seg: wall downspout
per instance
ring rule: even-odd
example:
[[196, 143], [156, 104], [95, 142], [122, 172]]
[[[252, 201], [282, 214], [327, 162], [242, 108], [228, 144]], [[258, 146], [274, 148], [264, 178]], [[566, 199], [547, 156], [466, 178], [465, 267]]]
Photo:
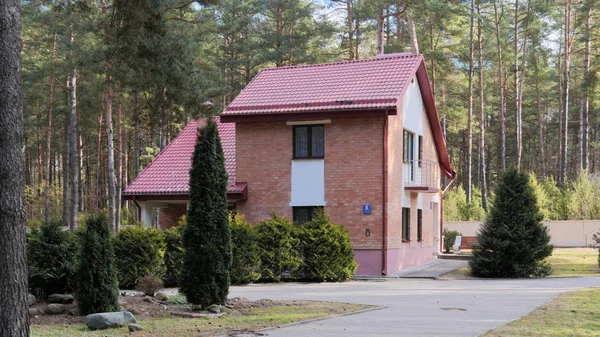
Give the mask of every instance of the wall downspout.
[[383, 208], [382, 212], [383, 216], [383, 230], [382, 255], [382, 275], [385, 276], [387, 275], [387, 188], [388, 166], [387, 158], [388, 146], [388, 113], [386, 110], [384, 113], [383, 138], [383, 180]]
[[440, 237], [439, 244], [439, 253], [443, 253], [443, 202], [443, 197], [445, 193], [453, 182], [455, 180], [453, 179], [452, 179], [440, 194], [440, 232], [439, 239]]

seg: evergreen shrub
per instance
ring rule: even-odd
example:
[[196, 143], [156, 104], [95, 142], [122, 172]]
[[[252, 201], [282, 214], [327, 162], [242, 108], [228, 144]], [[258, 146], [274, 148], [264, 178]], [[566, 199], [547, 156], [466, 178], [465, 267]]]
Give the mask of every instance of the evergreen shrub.
[[181, 240], [181, 234], [185, 226], [185, 222], [180, 222], [179, 226], [162, 232], [165, 245], [165, 249], [163, 261], [164, 261], [165, 272], [162, 278], [165, 287], [175, 287], [179, 285], [179, 281], [183, 265], [183, 256], [184, 252]]
[[302, 262], [302, 258], [299, 249], [300, 240], [298, 237], [298, 229], [291, 223], [285, 219], [273, 214], [269, 220], [263, 221], [256, 226], [257, 242], [260, 248], [261, 262], [261, 280], [269, 282], [277, 282], [285, 278], [291, 277], [300, 266]]
[[247, 223], [243, 216], [235, 214], [229, 214], [229, 222], [231, 233], [232, 265], [230, 271], [231, 279], [231, 283], [237, 285], [246, 284], [258, 281], [261, 275], [260, 273], [261, 259], [260, 249], [257, 243], [257, 237], [255, 229]]
[[119, 286], [125, 289], [132, 289], [136, 287], [140, 281], [146, 276], [153, 275], [161, 278], [164, 274], [164, 269], [163, 258], [165, 251], [165, 243], [161, 232], [153, 228], [146, 228], [135, 226], [120, 230], [117, 234], [114, 241], [114, 250], [117, 257], [116, 263]]
[[142, 278], [135, 289], [142, 292], [146, 295], [154, 297], [156, 292], [164, 288], [162, 280], [157, 277], [153, 275], [149, 275]]
[[552, 254], [553, 246], [549, 244], [550, 240], [547, 228], [542, 224], [543, 216], [537, 204], [537, 199], [527, 174], [512, 168], [501, 174], [499, 182], [495, 190], [495, 198], [487, 217], [477, 236], [479, 245], [473, 248], [473, 256], [469, 263], [472, 272], [475, 276], [484, 277], [542, 277], [548, 275], [551, 271], [551, 266], [543, 260]]
[[321, 211], [310, 221], [301, 226], [300, 243], [303, 262], [297, 273], [297, 277], [308, 281], [324, 282], [331, 281], [336, 282], [345, 281], [354, 275], [358, 266], [354, 260], [354, 252], [350, 240], [349, 234], [344, 226], [331, 223], [327, 215]]
[[29, 288], [42, 290], [42, 293], [48, 295], [56, 293], [68, 293], [75, 289], [76, 284], [75, 279], [79, 250], [77, 239], [73, 233], [68, 231], [63, 231], [62, 221], [51, 221], [47, 223], [42, 223], [39, 228], [34, 228], [28, 236], [27, 252], [29, 277]]
[[105, 312], [119, 311], [120, 307], [118, 298], [119, 294], [116, 271], [114, 265], [115, 258], [111, 236], [106, 216], [102, 215], [92, 215], [87, 218], [85, 222], [85, 228], [81, 235], [81, 255], [80, 262], [77, 273], [77, 287], [76, 298], [82, 315], [86, 315], [94, 313]]
[[462, 236], [462, 233], [458, 232], [459, 231], [445, 229], [443, 230], [444, 242], [443, 240], [444, 253], [450, 253], [450, 252], [454, 245], [456, 241], [456, 237], [458, 236]]
[[215, 304], [225, 304], [229, 290], [231, 259], [230, 233], [227, 210], [228, 204], [226, 195], [228, 180], [222, 147], [220, 141], [216, 124], [212, 118], [207, 118], [207, 125], [200, 130], [192, 161], [192, 167], [190, 171], [190, 202], [187, 214], [187, 224], [183, 231], [182, 242], [184, 249], [183, 268], [180, 280], [180, 292], [184, 294], [191, 305], [205, 307]]

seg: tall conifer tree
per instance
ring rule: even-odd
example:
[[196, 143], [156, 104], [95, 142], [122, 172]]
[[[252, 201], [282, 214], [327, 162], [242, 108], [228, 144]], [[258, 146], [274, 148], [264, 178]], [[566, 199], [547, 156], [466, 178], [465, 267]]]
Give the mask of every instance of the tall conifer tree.
[[224, 304], [227, 298], [230, 282], [229, 270], [231, 263], [230, 231], [228, 221], [226, 192], [228, 181], [223, 152], [216, 124], [210, 116], [207, 120], [207, 125], [200, 130], [193, 158], [192, 167], [190, 171], [190, 202], [187, 215], [187, 225], [183, 232], [184, 262], [180, 285], [180, 290], [186, 297], [189, 303], [204, 307], [214, 304]]
[[473, 257], [469, 264], [474, 275], [482, 277], [518, 277], [547, 276], [550, 271], [550, 266], [543, 260], [552, 254], [553, 247], [549, 244], [550, 240], [547, 228], [542, 224], [543, 216], [539, 208], [534, 190], [531, 185], [529, 175], [514, 168], [510, 168], [503, 173], [495, 190], [495, 198], [486, 220], [477, 236], [479, 246], [473, 249]]

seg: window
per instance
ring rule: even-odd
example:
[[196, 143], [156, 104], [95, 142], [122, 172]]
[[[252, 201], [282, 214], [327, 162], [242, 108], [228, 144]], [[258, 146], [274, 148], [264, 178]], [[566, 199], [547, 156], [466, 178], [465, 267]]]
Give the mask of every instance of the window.
[[301, 225], [312, 220], [314, 215], [316, 211], [324, 209], [323, 208], [323, 206], [305, 206], [303, 207], [293, 207], [293, 222], [298, 225]]
[[304, 126], [294, 126], [294, 159], [309, 158], [313, 158], [320, 159], [324, 158], [324, 125], [310, 125]]
[[419, 209], [417, 211], [417, 241], [421, 242], [422, 240], [422, 211], [423, 210]]
[[423, 138], [422, 136], [418, 136], [418, 166], [420, 167], [422, 166], [423, 154]]
[[410, 208], [402, 208], [402, 241], [406, 242], [410, 241]]
[[403, 160], [405, 163], [409, 163], [414, 160], [414, 134], [406, 130], [404, 130], [404, 143]]

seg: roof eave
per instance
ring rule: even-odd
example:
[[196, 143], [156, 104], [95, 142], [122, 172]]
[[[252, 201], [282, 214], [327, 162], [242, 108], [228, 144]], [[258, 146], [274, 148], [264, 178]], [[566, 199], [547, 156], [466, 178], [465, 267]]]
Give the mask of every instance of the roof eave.
[[441, 127], [432, 91], [424, 62], [422, 59], [416, 73], [416, 74], [424, 104], [428, 119], [432, 132], [440, 164], [440, 168], [443, 174], [452, 179], [456, 178], [456, 173], [453, 169], [450, 160], [447, 149], [446, 144]]
[[384, 108], [368, 109], [346, 110], [334, 111], [330, 110], [303, 112], [278, 112], [255, 114], [221, 115], [221, 123], [238, 123], [261, 122], [294, 121], [304, 120], [327, 119], [356, 118], [377, 117], [381, 117], [380, 112], [386, 112], [390, 115], [397, 115], [397, 108], [394, 106]]

